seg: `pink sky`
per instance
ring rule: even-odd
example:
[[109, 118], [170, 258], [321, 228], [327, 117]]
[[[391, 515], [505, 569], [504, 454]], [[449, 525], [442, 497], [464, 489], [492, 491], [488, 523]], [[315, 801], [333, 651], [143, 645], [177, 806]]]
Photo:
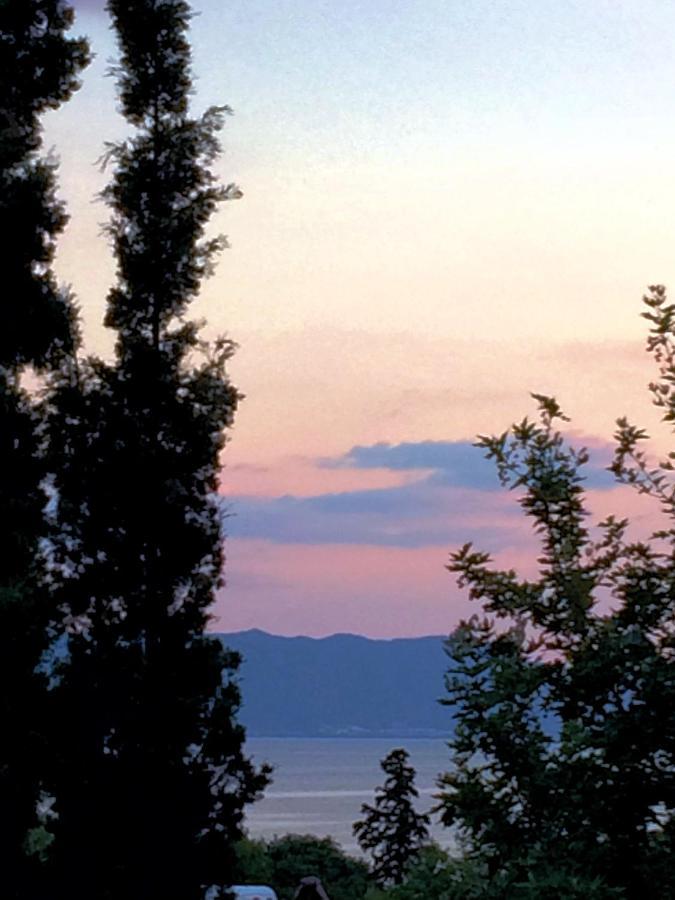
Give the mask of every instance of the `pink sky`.
[[[667, 37], [675, 27], [675, 9], [653, 0], [638, 14], [629, 4], [524, 2], [503, 13], [492, 3], [373, 4], [256, 0], [199, 0], [193, 30], [198, 107], [227, 102], [236, 109], [224, 132], [226, 154], [217, 166], [224, 179], [242, 184], [244, 199], [225, 206], [213, 228], [228, 233], [232, 244], [196, 305], [210, 335], [224, 330], [241, 345], [230, 372], [245, 396], [225, 456], [222, 493], [230, 502], [227, 589], [217, 598], [215, 627], [320, 635], [340, 631], [386, 636], [449, 632], [469, 607], [444, 567], [450, 549], [468, 539], [527, 569], [533, 543], [512, 496], [471, 484], [481, 465], [479, 452], [449, 479], [431, 468], [337, 465], [355, 447], [411, 445], [410, 453], [443, 441], [457, 454], [479, 433], [498, 432], [534, 410], [529, 391], [555, 394], [583, 439], [604, 448], [620, 414], [655, 431], [658, 451], [670, 449], [644, 388], [655, 373], [645, 352], [640, 297], [649, 282], [675, 283], [672, 231], [675, 66]], [[90, 36], [96, 57], [75, 100], [47, 120], [47, 140], [61, 157], [61, 189], [72, 219], [59, 248], [58, 271], [80, 297], [89, 349], [106, 355], [112, 342], [99, 323], [114, 270], [99, 224], [107, 213], [93, 198], [108, 177], [94, 165], [104, 143], [125, 135], [106, 68], [115, 49], [100, 2], [80, 0], [78, 27]], [[637, 500], [607, 488], [592, 495], [599, 512], [645, 515]]]

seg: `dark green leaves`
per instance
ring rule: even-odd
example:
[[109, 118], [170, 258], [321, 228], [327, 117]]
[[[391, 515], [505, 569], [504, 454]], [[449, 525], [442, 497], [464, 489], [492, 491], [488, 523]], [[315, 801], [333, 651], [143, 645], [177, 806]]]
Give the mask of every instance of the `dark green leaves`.
[[[525, 419], [500, 436], [480, 438], [478, 445], [494, 460], [503, 484], [516, 490], [541, 542], [538, 577], [524, 581], [513, 571], [495, 569], [489, 555], [466, 545], [452, 554], [448, 567], [488, 615], [474, 617], [460, 626], [448, 642], [447, 702], [457, 723], [452, 741], [453, 767], [439, 782], [443, 821], [457, 830], [484, 880], [476, 897], [612, 897], [673, 896], [675, 784], [675, 651], [673, 624], [675, 589], [675, 541], [672, 527], [657, 531], [649, 541], [628, 541], [629, 521], [609, 516], [591, 531], [584, 500], [583, 469], [588, 453], [569, 446], [553, 426], [556, 419], [565, 419], [556, 400], [533, 394], [539, 405], [539, 422]], [[619, 418], [612, 473], [658, 503], [670, 519], [675, 512], [671, 456], [655, 467], [642, 449], [647, 433]], [[645, 299], [652, 328], [648, 345], [660, 366], [660, 380], [649, 388], [667, 423], [672, 420], [671, 390], [675, 382], [675, 312], [660, 285]]]

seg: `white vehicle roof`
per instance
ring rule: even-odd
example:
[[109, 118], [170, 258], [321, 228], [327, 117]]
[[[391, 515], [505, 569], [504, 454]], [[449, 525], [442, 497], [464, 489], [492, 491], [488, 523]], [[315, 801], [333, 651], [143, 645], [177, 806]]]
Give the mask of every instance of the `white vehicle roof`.
[[233, 892], [237, 900], [260, 900], [278, 900], [276, 893], [271, 887], [263, 885], [232, 885], [229, 890]]

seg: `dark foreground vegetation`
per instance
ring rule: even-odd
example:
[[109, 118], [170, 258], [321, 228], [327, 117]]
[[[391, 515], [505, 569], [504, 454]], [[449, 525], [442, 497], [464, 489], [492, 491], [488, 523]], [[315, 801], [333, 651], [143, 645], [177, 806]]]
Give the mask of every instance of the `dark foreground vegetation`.
[[[269, 841], [244, 839], [237, 847], [240, 858], [237, 876], [240, 883], [273, 885], [280, 900], [292, 900], [301, 878], [310, 873], [319, 877], [330, 900], [481, 900], [485, 898], [510, 897], [547, 900], [627, 896], [619, 891], [608, 890], [599, 883], [585, 894], [588, 884], [552, 877], [546, 883], [532, 879], [513, 885], [508, 895], [498, 885], [491, 885], [490, 875], [485, 866], [472, 858], [445, 850], [432, 842], [419, 849], [410, 863], [400, 884], [384, 886], [378, 884], [366, 862], [346, 854], [337, 844], [328, 838], [292, 834]], [[673, 894], [661, 894], [669, 898]]]
[[[129, 139], [107, 147], [104, 160], [112, 176], [103, 197], [111, 213], [107, 230], [118, 273], [108, 296], [105, 324], [116, 336], [112, 361], [89, 356], [81, 344], [75, 300], [56, 284], [51, 268], [56, 238], [67, 218], [55, 195], [55, 163], [41, 155], [40, 114], [70, 98], [89, 55], [86, 41], [67, 37], [74, 11], [61, 0], [1, 0], [0, 5], [0, 217], [4, 279], [0, 316], [0, 506], [4, 531], [0, 561], [0, 665], [2, 740], [0, 747], [0, 840], [4, 897], [197, 900], [209, 884], [229, 884], [245, 806], [265, 787], [267, 770], [255, 770], [243, 752], [244, 730], [238, 723], [237, 656], [205, 632], [215, 591], [222, 582], [221, 512], [215, 499], [225, 432], [239, 398], [225, 371], [233, 347], [225, 338], [206, 345], [188, 309], [224, 240], [204, 236], [215, 207], [238, 191], [218, 184], [210, 171], [226, 109], [211, 109], [197, 119], [190, 115], [189, 5], [181, 0], [109, 0], [106, 7], [118, 39], [119, 63], [114, 70], [120, 109], [129, 126]], [[39, 390], [26, 391], [26, 375], [39, 381]]]
[[349, 856], [332, 839], [292, 834], [269, 841], [245, 839], [237, 847], [239, 862], [237, 877], [241, 883], [273, 885], [280, 900], [292, 900], [300, 879], [309, 873], [318, 876], [331, 900], [426, 900], [458, 900], [463, 897], [479, 896], [467, 892], [474, 877], [470, 864], [456, 860], [435, 844], [428, 844], [417, 852], [400, 885], [385, 887], [378, 884], [365, 860]]
[[[226, 108], [190, 116], [189, 5], [181, 0], [110, 0], [106, 5], [118, 38], [120, 61], [114, 72], [130, 138], [105, 152], [112, 179], [103, 195], [110, 211], [108, 234], [118, 267], [104, 319], [117, 341], [111, 362], [88, 355], [80, 340], [76, 303], [51, 272], [55, 243], [67, 220], [56, 194], [56, 164], [41, 151], [40, 115], [69, 99], [90, 56], [86, 41], [68, 37], [73, 11], [63, 0], [0, 0], [0, 226], [4, 283], [0, 306], [0, 717], [0, 838], [3, 897], [48, 900], [199, 900], [209, 886], [244, 880], [271, 882], [286, 899], [304, 874], [319, 875], [333, 900], [367, 898], [572, 898], [598, 900], [675, 896], [675, 453], [652, 465], [641, 448], [647, 434], [620, 418], [612, 473], [658, 506], [664, 525], [647, 539], [633, 539], [626, 519], [612, 516], [591, 525], [584, 490], [586, 452], [569, 446], [556, 428], [564, 416], [554, 399], [538, 396], [539, 416], [479, 442], [533, 524], [541, 543], [538, 577], [527, 580], [493, 567], [489, 555], [468, 545], [452, 554], [449, 567], [478, 603], [478, 612], [448, 640], [447, 704], [455, 711], [449, 771], [439, 777], [435, 812], [456, 836], [461, 857], [454, 859], [427, 841], [427, 815], [415, 810], [413, 774], [401, 749], [382, 761], [387, 778], [354, 830], [371, 863], [348, 859], [332, 842], [293, 836], [269, 842], [242, 841], [243, 808], [261, 793], [270, 775], [247, 760], [239, 719], [238, 657], [205, 631], [222, 570], [222, 533], [216, 496], [221, 450], [239, 398], [225, 371], [233, 347], [224, 337], [207, 346], [188, 309], [224, 240], [205, 238], [205, 227], [220, 202], [239, 195], [234, 185], [220, 186], [210, 173]], [[667, 426], [675, 424], [675, 309], [659, 285], [644, 299], [657, 375], [649, 390]]]
[[[442, 822], [457, 829], [468, 858], [485, 876], [484, 897], [675, 897], [675, 506], [674, 453], [651, 465], [642, 448], [647, 433], [619, 418], [611, 470], [618, 481], [647, 496], [660, 514], [662, 527], [646, 539], [632, 539], [628, 519], [610, 516], [596, 525], [590, 523], [582, 470], [589, 454], [569, 446], [555, 427], [565, 417], [555, 400], [537, 395], [539, 421], [525, 420], [500, 436], [480, 438], [479, 444], [495, 462], [502, 484], [514, 490], [541, 543], [538, 578], [523, 580], [513, 571], [495, 570], [488, 555], [467, 545], [452, 555], [449, 568], [480, 605], [482, 612], [461, 625], [446, 645], [451, 664], [446, 681], [456, 726], [450, 744], [453, 768], [439, 780]], [[675, 309], [662, 286], [653, 286], [644, 301], [650, 329], [648, 347], [657, 364], [657, 378], [648, 388], [667, 425], [675, 423]]]

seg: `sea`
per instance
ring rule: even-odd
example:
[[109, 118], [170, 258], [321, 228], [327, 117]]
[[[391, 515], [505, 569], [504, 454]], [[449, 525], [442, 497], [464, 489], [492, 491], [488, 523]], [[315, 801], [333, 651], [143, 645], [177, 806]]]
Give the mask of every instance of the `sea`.
[[[436, 783], [439, 774], [449, 768], [449, 752], [443, 739], [346, 738], [248, 738], [247, 751], [257, 763], [268, 762], [274, 766], [273, 781], [262, 800], [248, 808], [246, 826], [250, 837], [269, 839], [291, 833], [333, 837], [348, 854], [361, 855], [352, 833], [352, 824], [361, 817], [361, 804], [373, 802], [375, 788], [383, 784], [385, 776], [379, 764], [391, 749], [402, 747], [408, 751], [411, 764], [416, 771], [416, 787], [419, 793], [418, 810], [427, 812], [437, 802], [434, 797], [438, 790]], [[442, 846], [450, 849], [453, 844], [451, 833], [439, 824], [435, 815], [430, 830], [433, 838]]]

